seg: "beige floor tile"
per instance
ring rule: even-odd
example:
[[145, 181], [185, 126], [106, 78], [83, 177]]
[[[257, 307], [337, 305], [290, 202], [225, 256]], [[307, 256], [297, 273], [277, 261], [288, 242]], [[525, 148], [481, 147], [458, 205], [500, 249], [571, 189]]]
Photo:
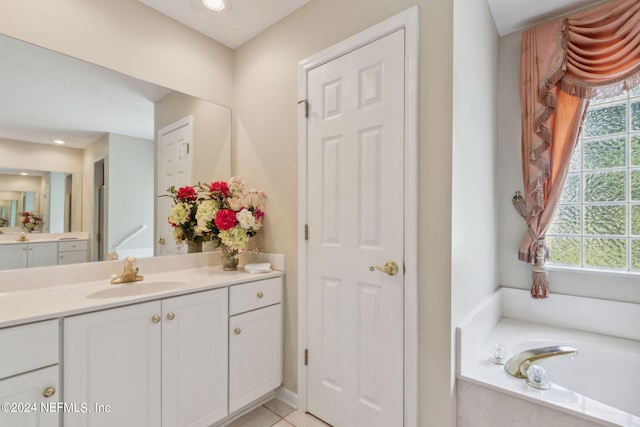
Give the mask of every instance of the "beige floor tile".
[[284, 420], [282, 420], [272, 426], [273, 427], [294, 427], [293, 425]]
[[330, 426], [317, 418], [309, 414], [298, 411], [294, 411], [285, 418], [285, 420], [297, 427], [325, 427]]
[[269, 427], [279, 421], [280, 417], [265, 407], [261, 406], [250, 412], [227, 426], [228, 427]]
[[285, 417], [295, 410], [294, 409], [280, 400], [278, 399], [274, 399], [264, 404], [267, 408], [274, 412], [281, 417]]

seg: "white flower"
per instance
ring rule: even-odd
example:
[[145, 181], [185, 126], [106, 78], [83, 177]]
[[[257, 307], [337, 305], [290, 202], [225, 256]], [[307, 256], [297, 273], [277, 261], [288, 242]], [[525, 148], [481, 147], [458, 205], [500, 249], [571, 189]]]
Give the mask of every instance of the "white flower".
[[221, 231], [219, 235], [222, 244], [232, 249], [237, 250], [241, 250], [245, 247], [249, 240], [249, 237], [244, 229], [235, 227], [228, 230]]
[[179, 202], [171, 208], [170, 214], [168, 219], [172, 224], [179, 225], [186, 223], [189, 218], [190, 214], [190, 206], [185, 203]]
[[243, 229], [248, 230], [255, 226], [256, 221], [254, 216], [253, 216], [252, 212], [246, 209], [242, 209], [241, 211], [236, 214], [236, 218], [239, 224]]
[[243, 205], [249, 207], [258, 207], [262, 209], [264, 204], [265, 192], [254, 189], [250, 189], [245, 195], [243, 199]]
[[243, 200], [239, 198], [228, 198], [229, 208], [234, 211], [239, 211], [243, 206]]
[[212, 222], [215, 218], [216, 214], [219, 210], [216, 202], [212, 200], [205, 200], [199, 204], [196, 214], [196, 220], [199, 228], [205, 229], [202, 231], [210, 231], [207, 227], [207, 223]]
[[244, 179], [238, 176], [233, 176], [235, 177], [230, 178], [227, 184], [229, 188], [232, 193], [243, 193], [245, 188], [245, 184]]

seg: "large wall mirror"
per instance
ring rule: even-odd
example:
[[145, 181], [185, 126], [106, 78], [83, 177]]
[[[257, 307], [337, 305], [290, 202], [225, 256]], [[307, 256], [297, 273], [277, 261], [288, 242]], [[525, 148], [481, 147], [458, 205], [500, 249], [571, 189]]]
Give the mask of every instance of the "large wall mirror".
[[[0, 34], [0, 153], [0, 243], [12, 241], [11, 236], [21, 232], [20, 213], [27, 210], [36, 211], [45, 218], [40, 233], [80, 233], [89, 239], [89, 261], [101, 261], [114, 251], [121, 257], [132, 255], [140, 257], [158, 255], [158, 230], [164, 226], [156, 213], [159, 194], [163, 192], [158, 177], [158, 131], [188, 119], [191, 127], [188, 151], [191, 157], [191, 176], [188, 183], [225, 179], [231, 175], [231, 109], [226, 107], [161, 87]], [[171, 240], [165, 253], [179, 253]], [[61, 146], [53, 141], [65, 141]]]

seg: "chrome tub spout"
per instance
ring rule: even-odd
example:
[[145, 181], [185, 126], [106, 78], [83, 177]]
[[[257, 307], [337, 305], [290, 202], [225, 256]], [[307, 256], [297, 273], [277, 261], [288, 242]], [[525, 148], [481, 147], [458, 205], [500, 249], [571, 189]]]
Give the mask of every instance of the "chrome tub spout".
[[505, 365], [505, 370], [514, 377], [526, 379], [527, 377], [526, 372], [528, 367], [537, 360], [562, 355], [575, 356], [578, 352], [577, 348], [568, 346], [547, 346], [549, 347], [544, 347], [526, 350], [515, 355], [510, 358]]

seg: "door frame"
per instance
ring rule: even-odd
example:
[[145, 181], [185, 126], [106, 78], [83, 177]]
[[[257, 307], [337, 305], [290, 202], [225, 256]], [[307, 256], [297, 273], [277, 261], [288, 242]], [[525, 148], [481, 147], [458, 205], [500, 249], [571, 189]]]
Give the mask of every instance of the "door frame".
[[405, 113], [404, 130], [405, 134], [404, 151], [404, 294], [404, 427], [417, 427], [418, 411], [418, 308], [417, 304], [418, 274], [418, 237], [416, 231], [418, 227], [418, 61], [418, 6], [413, 7], [306, 59], [298, 63], [298, 93], [299, 99], [298, 124], [298, 284], [298, 391], [297, 398], [299, 410], [306, 411], [308, 407], [307, 393], [308, 389], [307, 375], [308, 371], [305, 365], [305, 351], [308, 347], [307, 324], [307, 279], [308, 271], [307, 258], [308, 252], [305, 230], [307, 219], [308, 196], [307, 191], [307, 130], [306, 103], [308, 83], [308, 74], [311, 70], [400, 29], [405, 29]]

